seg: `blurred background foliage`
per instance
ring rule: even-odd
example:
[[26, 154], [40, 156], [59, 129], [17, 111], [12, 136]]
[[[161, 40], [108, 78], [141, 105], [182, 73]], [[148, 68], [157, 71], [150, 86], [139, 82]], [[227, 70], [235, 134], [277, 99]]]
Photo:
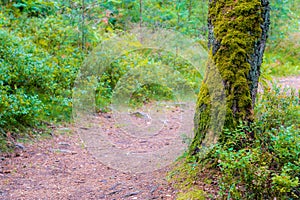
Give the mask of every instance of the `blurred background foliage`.
[[[207, 34], [207, 17], [208, 1], [200, 0], [154, 0], [148, 1], [124, 0], [2, 0], [0, 10], [0, 78], [0, 137], [5, 137], [8, 130], [18, 135], [40, 125], [70, 120], [72, 105], [72, 88], [78, 72], [85, 57], [102, 41], [113, 38], [116, 34], [130, 30], [135, 24], [156, 28], [164, 28], [174, 30], [186, 35], [206, 48]], [[261, 76], [267, 79], [271, 76], [283, 76], [299, 74], [300, 53], [300, 38], [299, 27], [300, 5], [299, 1], [271, 0], [272, 18], [271, 33], [269, 39]], [[133, 52], [130, 56], [118, 59], [111, 64], [111, 68], [104, 72], [97, 89], [97, 106], [99, 110], [104, 109], [110, 102], [113, 90], [120, 77], [132, 68], [146, 62], [167, 63], [171, 60], [178, 59], [174, 68], [184, 74], [185, 79], [197, 93], [200, 85], [201, 75], [196, 73], [182, 60], [174, 55], [165, 54], [160, 56], [142, 52]], [[171, 94], [167, 88], [145, 85], [138, 89], [144, 95], [134, 94], [141, 99], [135, 102], [144, 102], [159, 98], [171, 98]]]

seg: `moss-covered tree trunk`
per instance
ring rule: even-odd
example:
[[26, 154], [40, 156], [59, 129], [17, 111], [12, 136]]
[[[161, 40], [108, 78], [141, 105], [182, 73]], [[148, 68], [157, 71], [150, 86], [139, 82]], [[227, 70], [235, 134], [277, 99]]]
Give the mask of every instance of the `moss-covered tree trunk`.
[[[249, 122], [251, 123], [254, 119], [253, 112], [257, 91], [260, 72], [260, 68], [266, 43], [267, 35], [270, 23], [269, 6], [269, 0], [210, 0], [208, 21], [209, 33], [208, 47], [210, 52], [205, 78], [202, 84], [198, 98], [194, 122], [195, 125], [194, 130], [195, 135], [192, 143], [190, 147], [190, 154], [196, 153], [203, 144], [203, 140], [216, 134], [220, 135], [219, 140], [222, 139], [222, 133], [224, 129], [232, 129], [236, 127], [240, 121]], [[226, 104], [223, 108], [221, 104], [217, 99], [222, 98], [222, 94], [226, 100]], [[224, 110], [225, 116], [222, 120], [221, 114]], [[220, 123], [213, 121], [218, 119]]]

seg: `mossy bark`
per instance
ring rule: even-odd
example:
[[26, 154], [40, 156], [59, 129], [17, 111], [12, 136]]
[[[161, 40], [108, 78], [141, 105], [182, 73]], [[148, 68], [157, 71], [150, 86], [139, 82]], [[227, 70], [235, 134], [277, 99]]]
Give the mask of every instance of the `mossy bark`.
[[[202, 145], [204, 138], [220, 135], [219, 140], [222, 140], [222, 133], [224, 129], [233, 129], [238, 125], [240, 121], [251, 123], [254, 118], [253, 110], [258, 86], [258, 82], [260, 74], [260, 68], [266, 43], [268, 31], [270, 23], [270, 15], [269, 0], [210, 0], [208, 22], [209, 33], [208, 48], [210, 51], [209, 61], [207, 67], [205, 78], [199, 93], [194, 121], [195, 126], [194, 131], [195, 135], [192, 143], [190, 147], [190, 154], [197, 152]], [[217, 100], [223, 97], [224, 94], [226, 99], [226, 104], [222, 107]], [[218, 114], [222, 112], [222, 109], [225, 113], [225, 118], [218, 118]], [[212, 119], [220, 121], [212, 123]]]

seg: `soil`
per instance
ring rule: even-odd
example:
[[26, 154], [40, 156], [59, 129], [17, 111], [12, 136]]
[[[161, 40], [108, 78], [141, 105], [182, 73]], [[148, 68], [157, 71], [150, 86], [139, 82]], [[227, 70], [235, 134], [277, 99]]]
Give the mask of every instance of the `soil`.
[[[129, 168], [119, 167], [115, 160], [111, 165], [106, 162], [96, 154], [102, 151], [86, 143], [95, 141], [94, 135], [95, 131], [100, 131], [98, 126], [96, 130], [94, 126], [86, 127], [87, 123], [80, 126], [73, 125], [57, 128], [50, 138], [41, 139], [32, 143], [18, 144], [15, 152], [0, 155], [0, 199], [8, 200], [59, 199], [77, 200], [78, 199], [102, 199], [109, 200], [136, 199], [143, 200], [158, 199], [171, 200], [176, 199], [177, 190], [166, 179], [172, 166], [169, 162], [160, 167], [147, 169], [146, 165], [144, 170], [139, 166], [130, 171]], [[161, 121], [163, 123], [162, 128], [157, 130], [157, 134], [145, 136], [152, 138], [144, 141], [127, 138], [127, 143], [121, 140], [125, 135], [120, 136], [124, 134], [112, 119], [111, 113], [100, 114], [92, 119], [98, 121], [104, 128], [101, 133], [112, 138], [112, 143], [123, 150], [130, 152], [135, 152], [139, 150], [145, 155], [150, 152], [165, 148], [172, 148], [172, 142], [179, 139], [170, 134], [180, 129], [181, 117], [182, 108], [175, 106], [164, 112], [166, 116], [165, 120]], [[141, 126], [148, 126], [150, 118], [142, 112], [132, 112], [130, 120]], [[300, 76], [277, 79], [280, 85], [300, 89]], [[216, 194], [216, 187], [211, 187], [203, 183], [202, 188]], [[128, 166], [134, 166], [134, 158], [128, 161]], [[89, 140], [85, 140], [82, 136], [88, 136]], [[193, 113], [192, 110], [187, 110], [186, 113]], [[97, 124], [94, 120], [92, 124]], [[122, 159], [122, 155], [117, 159]], [[185, 126], [191, 126], [189, 123]], [[156, 117], [158, 119], [160, 115]]]
[[0, 199], [52, 199], [107, 199], [111, 200], [128, 199], [174, 199], [175, 192], [165, 179], [168, 168], [149, 173], [142, 173], [138, 174], [121, 172], [106, 166], [100, 162], [95, 158], [82, 146], [82, 142], [77, 134], [59, 134], [50, 139], [45, 140], [41, 140], [32, 145], [26, 145], [26, 149], [22, 151], [19, 150], [12, 154], [2, 157], [0, 179]]
[[278, 81], [278, 84], [285, 88], [293, 88], [299, 91], [300, 89], [300, 76], [288, 76], [290, 77], [279, 78], [275, 78], [275, 81]]

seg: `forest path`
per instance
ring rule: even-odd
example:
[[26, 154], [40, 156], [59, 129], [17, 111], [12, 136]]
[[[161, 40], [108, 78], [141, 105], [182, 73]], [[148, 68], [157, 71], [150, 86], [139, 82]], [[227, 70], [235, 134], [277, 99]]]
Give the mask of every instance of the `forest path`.
[[[40, 140], [32, 144], [25, 144], [25, 149], [20, 149], [13, 153], [0, 155], [0, 199], [9, 200], [21, 199], [19, 200], [50, 199], [74, 200], [81, 199], [103, 199], [107, 200], [136, 199], [144, 200], [157, 199], [171, 200], [175, 199], [176, 191], [166, 180], [167, 173], [170, 169], [169, 165], [155, 171], [139, 173], [122, 172], [103, 164], [97, 159], [85, 148], [79, 135], [74, 133], [74, 127], [63, 128], [57, 128], [52, 137]], [[300, 89], [300, 76], [292, 76], [294, 77], [276, 78], [281, 86]]]
[[20, 199], [24, 200], [45, 199], [68, 199], [72, 200], [87, 199], [103, 199], [107, 200], [136, 199], [175, 199], [175, 192], [165, 179], [168, 167], [152, 172], [135, 174], [133, 173], [127, 173], [113, 169], [105, 165], [100, 162], [84, 148], [81, 140], [78, 134], [68, 134], [69, 128], [62, 128], [57, 130], [65, 134], [56, 134], [51, 138], [40, 140], [33, 144], [27, 145], [25, 151], [19, 151], [2, 157], [0, 172], [0, 199], [10, 200]]
[[300, 75], [296, 76], [292, 76], [286, 77], [276, 78], [274, 79], [279, 82], [277, 83], [283, 87], [288, 88], [293, 88], [297, 90], [300, 90]]

